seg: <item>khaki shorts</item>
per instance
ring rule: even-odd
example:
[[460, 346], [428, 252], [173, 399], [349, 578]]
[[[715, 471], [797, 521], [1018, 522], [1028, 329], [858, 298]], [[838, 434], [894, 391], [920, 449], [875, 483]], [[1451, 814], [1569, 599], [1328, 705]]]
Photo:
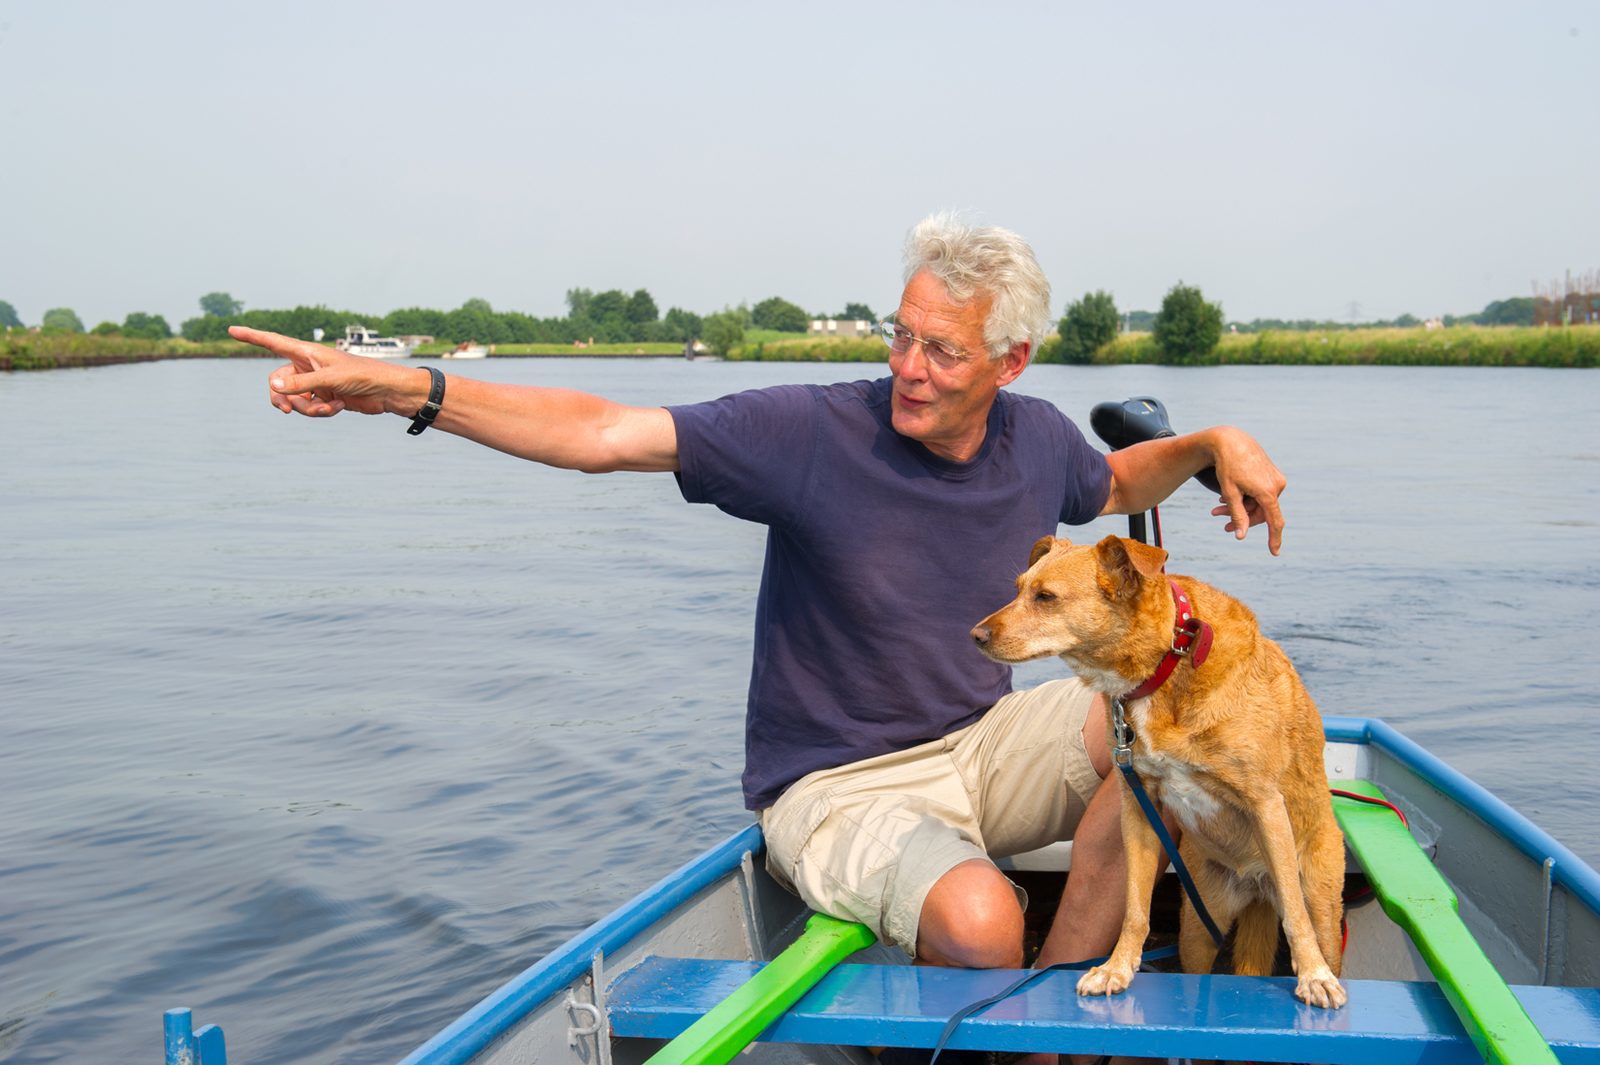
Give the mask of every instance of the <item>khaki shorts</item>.
[[767, 843], [767, 869], [816, 911], [866, 924], [879, 938], [914, 956], [921, 910], [927, 893], [940, 878], [962, 862], [1016, 854], [1071, 837], [1100, 781], [1081, 736], [1094, 695], [1073, 677], [1004, 696], [974, 725], [916, 747], [813, 773], [792, 784], [759, 818]]

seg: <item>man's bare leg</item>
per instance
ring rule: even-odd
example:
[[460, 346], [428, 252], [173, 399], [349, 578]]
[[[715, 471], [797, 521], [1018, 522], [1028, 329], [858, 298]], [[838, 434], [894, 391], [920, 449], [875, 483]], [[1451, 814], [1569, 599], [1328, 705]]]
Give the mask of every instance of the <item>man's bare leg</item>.
[[[1073, 837], [1072, 870], [1035, 967], [1092, 959], [1109, 954], [1118, 937], [1126, 908], [1126, 871], [1121, 829], [1121, 783], [1113, 768], [1107, 736], [1109, 714], [1104, 697], [1097, 695], [1083, 730], [1085, 745], [1101, 781]], [[1058, 1055], [1040, 1054], [1021, 1059], [1021, 1065], [1055, 1065]], [[1098, 1060], [1098, 1055], [1071, 1055], [1061, 1059], [1076, 1065], [1089, 1065]], [[1115, 1058], [1112, 1065], [1131, 1065], [1145, 1059]]]
[[1108, 954], [1118, 938], [1125, 910], [1126, 878], [1120, 822], [1121, 801], [1120, 784], [1113, 770], [1107, 738], [1107, 713], [1103, 696], [1097, 696], [1083, 728], [1084, 743], [1096, 771], [1102, 778], [1073, 837], [1072, 868], [1049, 932], [1035, 964], [1040, 968], [1059, 963], [1085, 960]]
[[993, 865], [979, 859], [961, 863], [942, 876], [926, 896], [919, 918], [917, 957], [919, 964], [969, 968], [1021, 968], [1022, 959], [1023, 914], [1012, 885]]
[[[1084, 960], [1109, 953], [1119, 933], [1125, 909], [1126, 880], [1120, 824], [1121, 787], [1114, 777], [1107, 738], [1108, 714], [1103, 697], [1097, 697], [1082, 731], [1086, 749], [1102, 779], [1073, 837], [1073, 869], [1036, 964], [1037, 968], [1063, 962]], [[928, 893], [919, 918], [918, 963], [973, 968], [1021, 968], [1023, 916], [1011, 883], [993, 866], [983, 861], [968, 861], [947, 872]], [[1020, 1065], [1055, 1065], [1058, 1055], [1040, 1054], [1021, 1059]], [[1072, 1065], [1088, 1065], [1097, 1060], [1096, 1054], [1070, 1057]], [[1138, 1059], [1115, 1059], [1118, 1065]]]

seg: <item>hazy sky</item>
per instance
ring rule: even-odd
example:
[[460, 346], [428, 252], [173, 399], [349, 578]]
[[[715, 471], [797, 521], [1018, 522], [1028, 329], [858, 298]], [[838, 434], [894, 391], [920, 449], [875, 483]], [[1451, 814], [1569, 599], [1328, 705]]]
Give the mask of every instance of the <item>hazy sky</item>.
[[178, 322], [198, 313], [197, 297], [220, 288], [254, 308], [316, 303], [377, 314], [411, 304], [447, 308], [479, 295], [501, 309], [560, 315], [569, 287], [649, 289], [659, 304], [704, 312], [777, 294], [818, 312], [863, 300], [881, 313], [898, 300], [900, 241], [918, 217], [947, 206], [1019, 231], [1032, 242], [1054, 286], [1057, 311], [1088, 289], [1108, 288], [1123, 308], [1153, 308], [1177, 279], [1199, 285], [1234, 318], [1462, 313], [1572, 271], [1600, 269], [1600, 3], [1065, 4], [674, 4], [73, 2], [0, 0], [0, 295], [33, 324], [52, 306], [72, 306], [88, 325], [142, 309]]

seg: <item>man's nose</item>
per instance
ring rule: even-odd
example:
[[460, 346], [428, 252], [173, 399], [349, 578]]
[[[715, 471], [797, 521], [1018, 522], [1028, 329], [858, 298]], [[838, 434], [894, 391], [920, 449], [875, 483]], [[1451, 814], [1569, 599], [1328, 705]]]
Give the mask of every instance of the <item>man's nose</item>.
[[993, 637], [993, 633], [990, 627], [984, 624], [979, 624], [970, 630], [970, 634], [979, 647], [984, 647], [988, 645]]
[[[914, 339], [909, 348], [898, 356], [898, 369], [892, 369], [896, 377], [919, 379], [927, 377], [929, 370], [929, 364], [923, 342]], [[917, 360], [914, 366], [912, 362], [914, 352]]]

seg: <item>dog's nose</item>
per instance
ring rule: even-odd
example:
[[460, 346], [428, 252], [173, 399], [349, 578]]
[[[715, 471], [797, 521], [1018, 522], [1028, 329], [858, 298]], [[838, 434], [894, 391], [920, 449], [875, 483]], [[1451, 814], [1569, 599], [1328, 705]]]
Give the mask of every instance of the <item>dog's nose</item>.
[[981, 647], [987, 646], [993, 635], [992, 631], [988, 626], [980, 624], [972, 629], [970, 633], [977, 645]]

